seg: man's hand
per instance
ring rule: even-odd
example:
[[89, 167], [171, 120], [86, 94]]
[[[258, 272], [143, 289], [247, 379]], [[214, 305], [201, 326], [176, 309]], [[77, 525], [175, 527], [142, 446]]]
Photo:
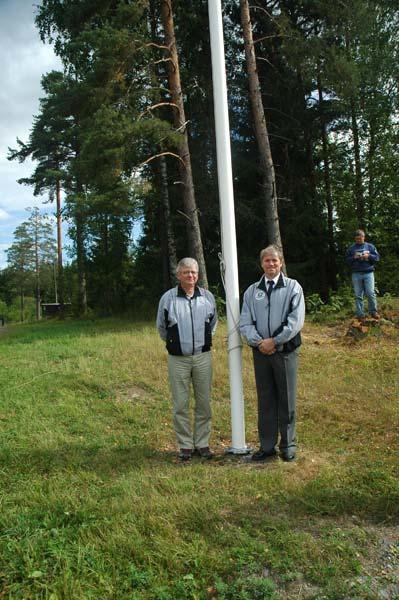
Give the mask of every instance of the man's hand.
[[270, 355], [274, 353], [275, 353], [276, 349], [275, 343], [273, 339], [274, 338], [266, 338], [268, 339], [264, 339], [259, 343], [258, 348], [261, 353], [266, 355]]

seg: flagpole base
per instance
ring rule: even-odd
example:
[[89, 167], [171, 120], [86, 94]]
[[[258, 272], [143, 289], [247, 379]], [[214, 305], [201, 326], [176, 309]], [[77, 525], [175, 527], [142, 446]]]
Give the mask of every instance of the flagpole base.
[[240, 448], [230, 447], [225, 450], [225, 454], [244, 455], [246, 455], [252, 452], [253, 448], [247, 446]]

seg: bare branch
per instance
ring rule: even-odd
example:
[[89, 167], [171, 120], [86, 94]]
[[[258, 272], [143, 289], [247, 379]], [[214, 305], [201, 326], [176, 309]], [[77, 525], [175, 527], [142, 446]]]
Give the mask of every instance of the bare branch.
[[172, 102], [160, 102], [147, 108], [140, 114], [138, 118], [141, 119], [147, 112], [151, 112], [157, 108], [161, 107], [162, 106], [171, 106], [177, 109], [178, 111], [179, 107], [174, 103]]
[[29, 380], [11, 388], [12, 389], [16, 389], [30, 384], [35, 380], [39, 378], [43, 377], [46, 375], [53, 374], [57, 372], [55, 371], [48, 371], [50, 372], [45, 372], [41, 374], [36, 376]]
[[283, 140], [288, 142], [292, 142], [292, 139], [284, 136], [281, 136], [277, 134], [273, 134], [269, 132], [269, 137], [271, 137]]
[[192, 219], [187, 215], [183, 212], [179, 210], [177, 210], [177, 212], [187, 219], [190, 223], [192, 223]]
[[151, 42], [144, 44], [137, 49], [139, 50], [149, 47], [153, 47], [164, 50], [170, 50], [169, 46], [164, 45], [155, 43], [156, 42]]
[[155, 159], [164, 156], [169, 155], [174, 157], [181, 161], [184, 166], [185, 166], [183, 159], [178, 155], [169, 151], [167, 151], [152, 156], [150, 157], [139, 165], [139, 167], [141, 167], [149, 163]]
[[168, 57], [164, 57], [166, 58], [163, 58], [153, 62], [154, 65], [159, 64], [165, 62], [173, 62], [172, 58]]
[[264, 7], [252, 5], [253, 6], [249, 6], [250, 10], [258, 9], [263, 11], [268, 17], [278, 25], [278, 23], [276, 20]]
[[263, 57], [256, 56], [256, 60], [261, 60], [267, 62], [271, 67], [275, 69], [276, 68], [275, 65], [274, 66], [272, 62], [267, 59]]
[[274, 35], [270, 35], [259, 38], [253, 41], [254, 45], [255, 44], [268, 39], [279, 38], [286, 37], [288, 36], [284, 36], [281, 34], [272, 34]]
[[186, 125], [190, 123], [190, 120], [188, 120], [186, 121], [179, 126], [175, 131], [178, 132], [185, 129]]

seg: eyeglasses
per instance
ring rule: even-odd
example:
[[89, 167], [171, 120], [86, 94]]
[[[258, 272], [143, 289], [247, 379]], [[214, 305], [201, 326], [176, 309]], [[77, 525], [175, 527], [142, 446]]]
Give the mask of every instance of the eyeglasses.
[[197, 271], [185, 270], [180, 272], [184, 275], [188, 275], [190, 274], [194, 275], [197, 275], [198, 273]]

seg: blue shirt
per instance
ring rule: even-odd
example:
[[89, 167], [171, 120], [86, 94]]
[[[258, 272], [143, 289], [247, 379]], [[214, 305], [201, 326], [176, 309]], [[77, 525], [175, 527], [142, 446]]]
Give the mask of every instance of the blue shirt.
[[[349, 247], [346, 253], [346, 261], [353, 272], [361, 272], [365, 273], [375, 271], [374, 263], [380, 260], [380, 256], [374, 245], [367, 242], [360, 244], [356, 244], [356, 243]], [[367, 260], [360, 259], [358, 256], [363, 254], [366, 252], [370, 252]]]

